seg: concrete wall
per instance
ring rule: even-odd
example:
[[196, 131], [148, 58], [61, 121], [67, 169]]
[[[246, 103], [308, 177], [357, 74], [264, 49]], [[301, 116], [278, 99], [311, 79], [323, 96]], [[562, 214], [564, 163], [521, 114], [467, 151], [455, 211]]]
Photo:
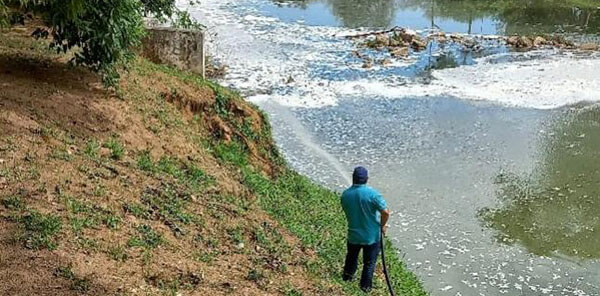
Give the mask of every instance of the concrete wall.
[[142, 41], [143, 47], [142, 54], [151, 61], [157, 63], [171, 65], [183, 70], [191, 71], [200, 74], [205, 78], [205, 65], [204, 36], [203, 32], [199, 31], [179, 29], [154, 27], [147, 29], [149, 35]]

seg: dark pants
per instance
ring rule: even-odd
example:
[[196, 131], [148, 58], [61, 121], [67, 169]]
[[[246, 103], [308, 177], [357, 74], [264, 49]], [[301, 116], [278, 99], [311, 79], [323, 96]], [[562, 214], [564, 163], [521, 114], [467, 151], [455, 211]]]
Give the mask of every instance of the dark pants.
[[380, 241], [371, 245], [359, 245], [347, 243], [347, 252], [342, 279], [346, 281], [352, 280], [353, 277], [357, 269], [358, 263], [358, 255], [362, 248], [363, 252], [363, 266], [360, 283], [361, 290], [369, 290], [372, 286], [372, 281], [380, 248]]

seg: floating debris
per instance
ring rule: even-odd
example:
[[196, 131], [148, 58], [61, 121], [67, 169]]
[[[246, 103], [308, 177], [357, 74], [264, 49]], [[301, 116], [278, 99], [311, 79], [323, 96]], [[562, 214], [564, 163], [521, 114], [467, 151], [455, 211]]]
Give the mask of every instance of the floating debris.
[[[431, 42], [439, 44], [446, 44], [451, 43], [462, 46], [462, 51], [467, 51], [478, 52], [484, 49], [484, 41], [497, 41], [499, 46], [507, 46], [519, 51], [524, 51], [545, 48], [554, 48], [571, 50], [594, 51], [600, 51], [600, 45], [592, 43], [575, 44], [574, 42], [560, 35], [540, 35], [528, 36], [524, 35], [506, 36], [480, 35], [450, 34], [440, 31], [432, 32], [424, 36], [419, 35], [418, 33], [409, 29], [399, 27], [395, 27], [389, 30], [370, 32], [347, 36], [346, 38], [354, 40], [358, 40], [358, 47], [379, 51], [387, 52], [391, 58], [402, 59], [408, 58], [412, 53], [422, 51], [428, 48]], [[363, 68], [371, 68], [374, 64], [373, 60], [366, 54], [354, 51], [355, 56], [364, 60]], [[386, 58], [378, 60], [377, 64], [386, 65], [393, 63]]]

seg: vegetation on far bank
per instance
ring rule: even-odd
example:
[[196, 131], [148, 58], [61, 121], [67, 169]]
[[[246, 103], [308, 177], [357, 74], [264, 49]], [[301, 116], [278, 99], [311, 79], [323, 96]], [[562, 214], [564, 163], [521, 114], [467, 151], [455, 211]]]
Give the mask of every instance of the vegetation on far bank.
[[[244, 101], [234, 92], [195, 75], [136, 59], [120, 83], [121, 95], [117, 97], [105, 91], [97, 77], [82, 69], [67, 65], [64, 55], [49, 52], [44, 45], [29, 38], [31, 27], [1, 33], [4, 41], [0, 46], [0, 205], [0, 257], [12, 268], [0, 270], [0, 294], [25, 295], [46, 293], [51, 285], [64, 294], [177, 295], [237, 294], [242, 295], [361, 295], [356, 283], [342, 283], [339, 278], [345, 252], [345, 223], [337, 195], [287, 168], [272, 141], [269, 125], [264, 114]], [[399, 295], [426, 295], [420, 283], [388, 248], [392, 280]], [[379, 276], [373, 295], [386, 295], [385, 285]], [[11, 280], [14, 274], [20, 274], [26, 286]]]

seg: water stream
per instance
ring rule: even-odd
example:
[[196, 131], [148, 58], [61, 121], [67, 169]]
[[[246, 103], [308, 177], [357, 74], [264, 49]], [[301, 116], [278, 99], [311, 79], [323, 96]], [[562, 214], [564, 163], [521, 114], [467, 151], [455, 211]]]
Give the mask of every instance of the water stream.
[[208, 26], [211, 37], [210, 50], [216, 60], [229, 66], [228, 74], [221, 82], [235, 88], [270, 114], [276, 140], [287, 160], [302, 173], [335, 190], [344, 189], [355, 164], [369, 167], [371, 184], [383, 193], [393, 211], [391, 235], [410, 268], [420, 276], [431, 295], [600, 295], [600, 106], [600, 57], [595, 53], [551, 49], [517, 52], [496, 44], [487, 44], [482, 52], [466, 51], [458, 47], [432, 45], [426, 50], [388, 65], [364, 69], [352, 52], [357, 46], [343, 35], [400, 25], [424, 33], [432, 29], [465, 34], [497, 35], [559, 33], [577, 40], [597, 40], [600, 29], [600, 3], [594, 0], [502, 0], [494, 1], [348, 0], [278, 1], [265, 0], [203, 0], [200, 6], [188, 7], [192, 15]]

